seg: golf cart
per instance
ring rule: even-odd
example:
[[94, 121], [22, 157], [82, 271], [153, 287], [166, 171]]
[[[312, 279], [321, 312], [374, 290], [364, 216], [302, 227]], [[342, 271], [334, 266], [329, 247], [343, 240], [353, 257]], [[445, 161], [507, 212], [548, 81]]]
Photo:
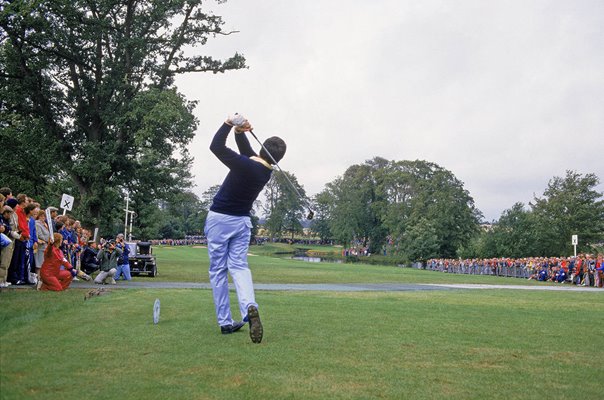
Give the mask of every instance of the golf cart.
[[143, 274], [153, 277], [157, 276], [157, 268], [155, 256], [152, 253], [151, 242], [139, 242], [137, 243], [127, 243], [130, 251], [129, 260], [131, 275], [135, 276]]

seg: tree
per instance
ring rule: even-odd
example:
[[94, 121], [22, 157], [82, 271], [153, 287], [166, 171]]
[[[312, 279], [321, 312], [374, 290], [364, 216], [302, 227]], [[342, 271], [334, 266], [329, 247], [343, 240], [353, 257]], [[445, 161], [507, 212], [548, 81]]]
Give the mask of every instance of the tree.
[[[184, 50], [205, 44], [211, 36], [231, 34], [222, 30], [222, 18], [202, 11], [200, 0], [15, 0], [4, 1], [0, 16], [0, 128], [3, 140], [6, 136], [22, 135], [26, 142], [12, 141], [11, 154], [20, 154], [29, 146], [38, 146], [35, 153], [42, 154], [50, 162], [32, 163], [27, 189], [44, 191], [41, 187], [58, 178], [67, 177], [78, 193], [80, 211], [94, 222], [104, 222], [115, 200], [125, 190], [139, 195], [141, 201], [165, 199], [170, 192], [181, 191], [190, 186], [189, 166], [191, 159], [186, 148], [193, 137], [197, 123], [191, 112], [196, 104], [187, 101], [173, 86], [175, 75], [190, 72], [222, 72], [244, 68], [245, 60], [239, 53], [224, 61], [201, 55], [187, 55]], [[7, 160], [15, 161], [14, 155]]]
[[310, 225], [313, 232], [323, 241], [325, 241], [333, 238], [333, 234], [330, 227], [330, 221], [334, 203], [331, 195], [327, 191], [323, 191], [315, 196], [312, 202], [315, 215]]
[[450, 172], [435, 164], [423, 161], [390, 161], [377, 157], [363, 164], [349, 167], [343, 176], [326, 185], [326, 189], [321, 193], [326, 204], [333, 203], [329, 208], [330, 228], [334, 236], [344, 244], [359, 239], [364, 246], [368, 244], [372, 253], [378, 252], [387, 242], [392, 252], [411, 257], [427, 257], [431, 255], [446, 257], [456, 257], [457, 250], [468, 243], [477, 230], [480, 213], [475, 207], [473, 200], [461, 182]]
[[[266, 200], [263, 208], [266, 219], [265, 226], [269, 231], [273, 237], [278, 236], [287, 231], [293, 240], [295, 233], [301, 233], [303, 229], [301, 221], [304, 217], [305, 190], [298, 182], [296, 177], [285, 170], [277, 174], [273, 174], [265, 189], [265, 194]], [[299, 198], [297, 193], [290, 186], [284, 174], [288, 176], [290, 181], [304, 198], [304, 199]]]
[[587, 174], [583, 175], [573, 171], [567, 171], [565, 177], [555, 177], [549, 181], [548, 185], [542, 197], [536, 197], [531, 205], [535, 221], [535, 230], [538, 240], [537, 255], [549, 255], [570, 254], [572, 250], [571, 236], [576, 233], [580, 238], [578, 250], [583, 251], [589, 251], [591, 246], [604, 240], [604, 205], [603, 194], [593, 189], [599, 184], [599, 178], [594, 174]]
[[[475, 207], [472, 198], [459, 180], [449, 171], [433, 163], [417, 160], [415, 161], [393, 161], [384, 168], [383, 175], [379, 189], [386, 201], [381, 213], [383, 223], [392, 239], [392, 243], [395, 252], [418, 253], [410, 250], [423, 246], [409, 241], [429, 240], [429, 248], [433, 248], [432, 234], [436, 235], [438, 249], [435, 253], [441, 257], [455, 257], [458, 249], [468, 243], [477, 230], [480, 213]], [[425, 236], [421, 240], [417, 229], [426, 229]], [[421, 253], [431, 253], [424, 248]], [[406, 254], [412, 259], [412, 254]]]
[[378, 165], [382, 164], [383, 159], [376, 158], [361, 165], [353, 165], [346, 170], [343, 176], [326, 185], [324, 196], [330, 196], [333, 200], [334, 206], [331, 212], [330, 230], [339, 241], [346, 244], [357, 242], [364, 247], [368, 246], [370, 252], [374, 253], [379, 251], [386, 237], [386, 232], [380, 222], [380, 207], [382, 203], [379, 194], [376, 190], [377, 186], [376, 181], [379, 177], [376, 173], [379, 169]]
[[424, 262], [429, 259], [438, 257], [441, 245], [436, 228], [433, 223], [425, 218], [421, 218], [415, 225], [409, 226], [404, 235], [402, 243], [403, 243], [403, 253], [411, 260]]
[[529, 257], [535, 255], [537, 246], [534, 218], [532, 213], [525, 209], [524, 203], [516, 203], [512, 208], [504, 211], [498, 222], [493, 229], [492, 240], [494, 242], [495, 252], [492, 256], [501, 257], [512, 257], [516, 258], [525, 257]]

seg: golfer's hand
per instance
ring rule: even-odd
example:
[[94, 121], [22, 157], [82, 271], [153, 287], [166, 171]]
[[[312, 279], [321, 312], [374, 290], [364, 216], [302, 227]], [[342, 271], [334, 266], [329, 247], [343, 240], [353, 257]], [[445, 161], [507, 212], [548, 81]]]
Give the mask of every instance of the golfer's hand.
[[247, 120], [243, 115], [236, 113], [228, 116], [225, 122], [229, 125], [237, 127], [243, 126], [247, 121]]
[[250, 123], [246, 119], [246, 121], [243, 125], [239, 126], [235, 126], [235, 133], [240, 134], [240, 133], [244, 133], [253, 129]]

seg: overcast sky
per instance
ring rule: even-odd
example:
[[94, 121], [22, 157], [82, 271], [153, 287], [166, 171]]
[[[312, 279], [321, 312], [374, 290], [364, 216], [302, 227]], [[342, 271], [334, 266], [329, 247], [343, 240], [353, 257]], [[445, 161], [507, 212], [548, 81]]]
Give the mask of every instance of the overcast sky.
[[452, 172], [461, 180], [488, 222], [499, 217], [516, 202], [528, 203], [535, 195], [542, 195], [550, 179], [570, 169], [582, 173], [595, 173], [604, 180], [604, 0], [530, 1], [477, 1], [328, 0], [324, 1], [232, 0], [212, 8], [225, 19], [224, 29], [240, 32], [214, 39], [193, 51], [223, 59], [237, 51], [245, 55], [249, 69], [221, 74], [191, 74], [177, 78], [177, 87], [188, 99], [200, 101], [194, 113], [201, 122], [191, 148], [197, 195], [223, 180], [227, 170], [208, 150], [211, 138], [228, 113], [237, 111], [247, 116], [261, 140], [276, 134], [288, 143], [288, 151], [280, 166], [295, 175], [310, 195], [316, 194], [350, 166], [378, 156], [391, 160], [429, 160]]

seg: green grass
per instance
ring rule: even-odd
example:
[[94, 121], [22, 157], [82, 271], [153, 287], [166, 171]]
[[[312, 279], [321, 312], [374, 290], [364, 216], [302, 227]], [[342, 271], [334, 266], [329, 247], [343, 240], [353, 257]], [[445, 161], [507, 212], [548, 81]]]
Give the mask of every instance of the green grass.
[[[604, 320], [604, 298], [601, 293], [563, 293], [497, 290], [489, 291], [369, 292], [359, 293], [315, 292], [256, 292], [265, 327], [265, 338], [259, 346], [251, 343], [246, 329], [233, 335], [221, 335], [215, 323], [211, 290], [115, 290], [104, 296], [83, 300], [84, 291], [74, 289], [61, 293], [14, 290], [0, 292], [0, 399], [44, 398], [49, 399], [355, 399], [380, 398], [445, 399], [601, 399], [604, 352], [600, 344]], [[152, 324], [152, 307], [155, 297], [162, 301], [160, 324]]]
[[[198, 289], [138, 289], [118, 290], [84, 301], [86, 290], [74, 289], [59, 293], [13, 289], [0, 291], [0, 399], [42, 398], [47, 399], [359, 399], [380, 398], [443, 399], [601, 399], [604, 352], [600, 342], [604, 323], [604, 291], [582, 292], [555, 292], [500, 290], [479, 291], [457, 290], [413, 292], [280, 292], [260, 291], [256, 293], [265, 327], [265, 337], [261, 345], [252, 344], [245, 329], [233, 335], [221, 335], [216, 324], [211, 291]], [[286, 246], [252, 246], [249, 259], [255, 283], [476, 283], [545, 285], [520, 279], [479, 276], [455, 275], [388, 266], [302, 262], [271, 256]], [[206, 248], [182, 247], [155, 247], [160, 274], [157, 278], [139, 277], [135, 280], [207, 282], [208, 257]], [[152, 324], [152, 308], [155, 298], [162, 300], [160, 324]]]
[[[483, 275], [462, 275], [388, 266], [359, 264], [323, 263], [311, 263], [274, 256], [273, 252], [293, 252], [298, 246], [278, 245], [251, 246], [248, 259], [255, 283], [435, 283], [457, 283], [527, 285], [544, 285], [544, 283], [523, 279], [499, 277]], [[182, 282], [209, 282], [208, 273], [209, 263], [207, 249], [198, 246], [192, 247], [163, 247], [157, 246], [153, 248], [157, 259], [159, 275], [155, 278], [139, 277], [135, 280], [177, 281]], [[316, 250], [325, 251], [341, 251], [341, 249], [325, 247], [312, 247]]]

